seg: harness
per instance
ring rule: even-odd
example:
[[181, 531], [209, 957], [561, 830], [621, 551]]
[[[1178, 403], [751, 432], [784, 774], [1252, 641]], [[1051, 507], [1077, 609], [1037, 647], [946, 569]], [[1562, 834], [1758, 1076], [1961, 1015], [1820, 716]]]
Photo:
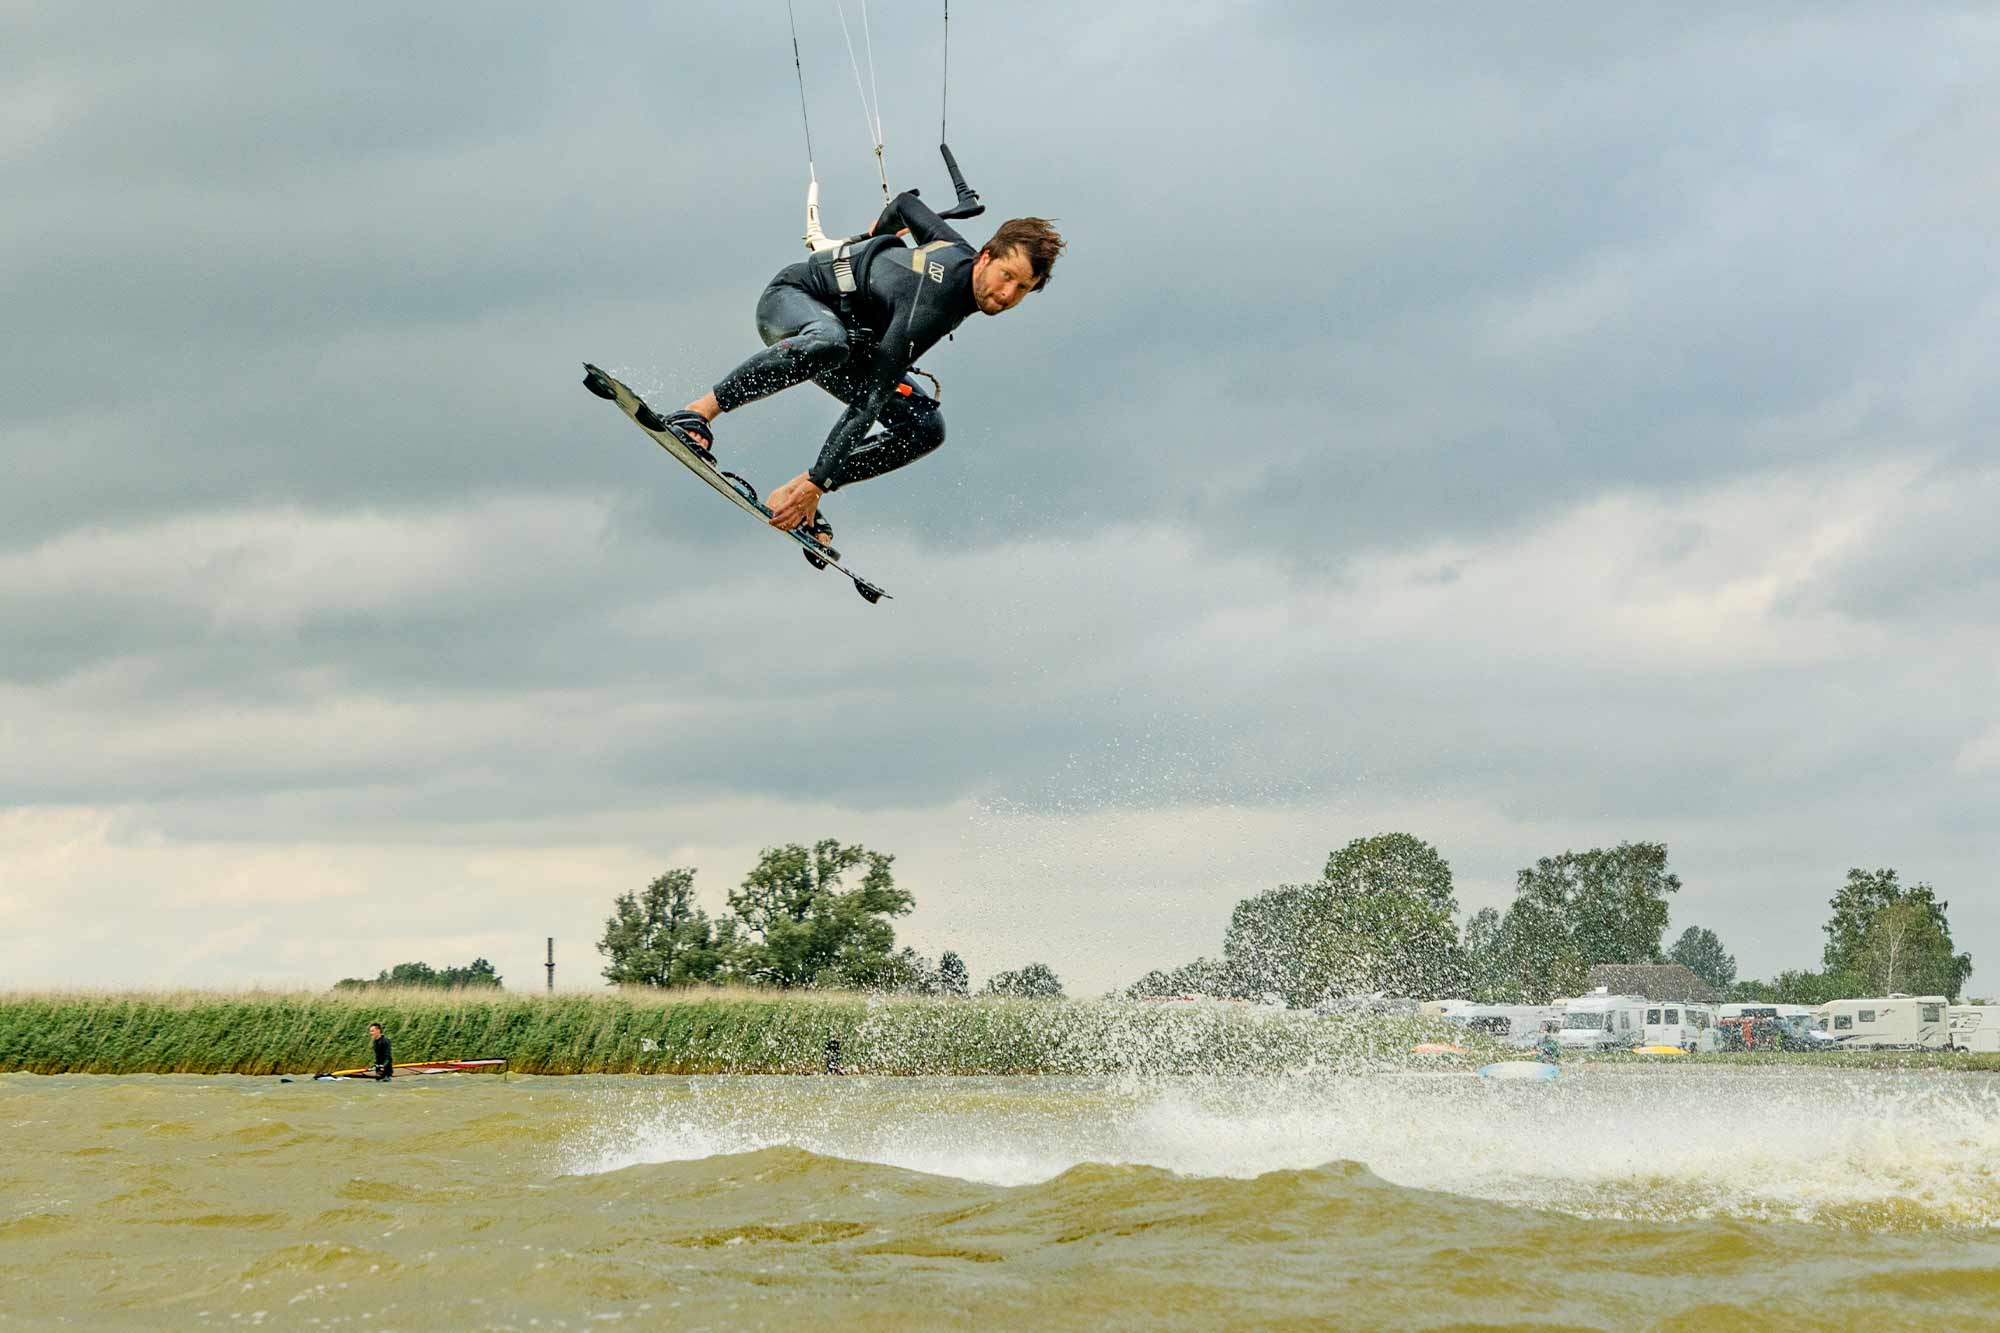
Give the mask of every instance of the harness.
[[[852, 336], [859, 330], [855, 298], [862, 281], [856, 274], [853, 254], [858, 245], [872, 238], [850, 238], [839, 244], [834, 251], [831, 267], [838, 295], [837, 312]], [[925, 280], [932, 277], [930, 256], [937, 251], [953, 247], [957, 243], [941, 238], [909, 251], [910, 268], [919, 277], [919, 287], [911, 318], [921, 306]], [[935, 376], [912, 365], [907, 372], [930, 380], [934, 399], [941, 399], [941, 386]], [[941, 268], [934, 280], [943, 281]]]
[[855, 275], [851, 256], [856, 244], [852, 239], [839, 245], [832, 260], [832, 269], [843, 306], [848, 303], [848, 298], [859, 289]]
[[[852, 297], [859, 291], [861, 283], [855, 268], [854, 253], [859, 245], [874, 238], [857, 238], [842, 242], [834, 251], [831, 268], [841, 303], [841, 313], [846, 316], [852, 308]], [[922, 277], [929, 277], [930, 257], [934, 252], [953, 247], [955, 242], [941, 238], [909, 251], [909, 263], [912, 271]], [[936, 280], [942, 281], [941, 271]]]
[[846, 240], [835, 249], [831, 267], [838, 293], [837, 310], [841, 323], [853, 334], [859, 327], [856, 296], [860, 287], [860, 279], [856, 272], [853, 253], [861, 242], [872, 238], [862, 237]]

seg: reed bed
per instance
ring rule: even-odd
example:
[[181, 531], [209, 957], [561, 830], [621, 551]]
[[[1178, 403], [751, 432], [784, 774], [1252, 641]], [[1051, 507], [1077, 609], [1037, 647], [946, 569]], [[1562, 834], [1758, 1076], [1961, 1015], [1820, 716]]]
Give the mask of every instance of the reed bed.
[[844, 993], [629, 989], [599, 993], [541, 994], [413, 989], [358, 992], [0, 992], [0, 1072], [124, 1074], [300, 1074], [368, 1063], [367, 1022], [384, 1023], [399, 1061], [501, 1057], [519, 1073], [806, 1074], [824, 1070], [828, 1040], [837, 1041], [844, 1072], [901, 1075], [1244, 1073], [1380, 1067], [1408, 1063], [1412, 1044], [1465, 1035], [1432, 1023], [1382, 1017], [1328, 1018], [1235, 1004], [884, 997]]

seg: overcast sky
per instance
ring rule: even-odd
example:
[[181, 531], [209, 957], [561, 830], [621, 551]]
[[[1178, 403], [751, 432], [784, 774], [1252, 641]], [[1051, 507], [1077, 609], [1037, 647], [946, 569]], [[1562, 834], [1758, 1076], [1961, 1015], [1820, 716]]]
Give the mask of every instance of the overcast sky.
[[[1999, 393], [1990, 363], [2000, 342], [2000, 15], [1985, 6], [1532, 7], [961, 2], [953, 12], [949, 137], [990, 215], [1051, 215], [1071, 243], [1048, 290], [935, 351], [951, 438], [923, 462], [827, 501], [850, 564], [895, 596], [872, 608], [695, 484], [577, 381], [587, 359], [675, 407], [756, 347], [751, 308], [772, 272], [799, 257], [806, 157], [783, 4], [599, 5], [580, 18], [538, 6], [0, 5], [0, 312], [0, 985], [322, 983], [409, 960], [491, 959], [513, 985], [537, 985], [548, 934], [566, 985], [598, 984], [596, 941], [614, 895], [688, 865], [712, 910], [767, 845], [834, 837], [889, 851], [918, 905], [898, 936], [986, 974], [1039, 958], [1084, 994], [1217, 950], [1237, 899], [1312, 874], [1351, 837], [1403, 829], [1444, 853], [1466, 911], [1507, 904], [1517, 868], [1565, 849], [1658, 839], [1684, 881], [1669, 928], [1713, 927], [1750, 976], [1818, 964], [1827, 899], [1854, 865], [1934, 883], [1983, 981], [2000, 965]], [[940, 6], [875, 0], [869, 26], [892, 184], [949, 197], [938, 155]], [[860, 231], [881, 201], [860, 100], [832, 0], [796, 0], [826, 226]], [[718, 451], [766, 487], [805, 468], [838, 409], [809, 385], [721, 420]]]

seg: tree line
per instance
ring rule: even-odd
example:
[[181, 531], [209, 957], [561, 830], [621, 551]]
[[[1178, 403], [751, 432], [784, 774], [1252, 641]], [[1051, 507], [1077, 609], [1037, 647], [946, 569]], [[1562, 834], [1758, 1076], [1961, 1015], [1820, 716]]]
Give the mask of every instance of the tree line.
[[335, 983], [333, 989], [343, 991], [398, 987], [411, 987], [441, 989], [500, 989], [503, 981], [490, 962], [482, 957], [463, 967], [453, 966], [435, 968], [424, 962], [399, 963], [381, 972], [374, 979], [346, 978]]
[[1973, 967], [1970, 954], [1955, 951], [1943, 902], [1929, 884], [1902, 885], [1895, 869], [1852, 870], [1832, 898], [1821, 969], [1780, 972], [1773, 981], [1737, 981], [1735, 960], [1712, 929], [1690, 926], [1666, 949], [1670, 897], [1682, 888], [1662, 843], [1632, 842], [1545, 857], [1517, 873], [1514, 899], [1505, 910], [1481, 908], [1460, 925], [1451, 867], [1435, 848], [1410, 834], [1397, 832], [1356, 839], [1330, 855], [1317, 880], [1279, 886], [1238, 902], [1224, 936], [1220, 956], [1149, 973], [1126, 991], [1133, 996], [1192, 995], [1278, 1000], [1296, 1008], [1369, 993], [1421, 998], [1462, 997], [1490, 1003], [1542, 1003], [1587, 991], [1593, 966], [1681, 962], [1729, 999], [1816, 1004], [1835, 998], [1907, 992], [1959, 995]]
[[[728, 911], [714, 919], [697, 903], [693, 868], [671, 868], [640, 891], [618, 895], [597, 948], [608, 960], [602, 975], [614, 984], [671, 987], [728, 984], [783, 989], [824, 988], [963, 997], [972, 992], [970, 975], [960, 955], [947, 949], [934, 961], [909, 947], [897, 948], [892, 920], [913, 910], [914, 895], [894, 882], [893, 855], [828, 839], [811, 845], [789, 844], [762, 850], [755, 866], [728, 895]], [[1062, 982], [1046, 964], [1035, 963], [990, 977], [981, 993], [1042, 998], [1061, 998]]]
[[[1670, 897], [1682, 888], [1663, 843], [1632, 842], [1545, 857], [1517, 872], [1514, 898], [1505, 910], [1483, 907], [1461, 925], [1451, 868], [1435, 847], [1410, 834], [1392, 832], [1356, 839], [1329, 855], [1317, 878], [1256, 893], [1235, 905], [1217, 957], [1148, 973], [1124, 992], [1132, 996], [1192, 995], [1267, 1000], [1301, 1008], [1352, 996], [1463, 997], [1490, 1003], [1544, 1003], [1588, 990], [1590, 969], [1603, 964], [1683, 963], [1727, 999], [1816, 1005], [1832, 999], [1903, 992], [1959, 997], [1972, 970], [1972, 957], [1954, 947], [1945, 902], [1928, 883], [1903, 884], [1896, 869], [1852, 869], [1830, 900], [1820, 969], [1783, 970], [1768, 981], [1738, 979], [1736, 961], [1714, 929], [1690, 925], [1666, 948]], [[766, 848], [715, 919], [697, 904], [693, 868], [671, 868], [640, 891], [618, 895], [597, 948], [608, 959], [602, 975], [614, 984], [671, 987], [724, 984], [783, 989], [823, 988], [940, 996], [972, 995], [972, 980], [960, 955], [947, 949], [934, 960], [896, 943], [893, 920], [912, 911], [915, 896], [894, 882], [893, 855], [830, 840]], [[483, 957], [462, 968], [401, 963], [372, 979], [344, 978], [336, 990], [391, 986], [499, 988], [499, 975]], [[1060, 999], [1063, 983], [1046, 964], [1034, 963], [989, 977], [980, 994]]]

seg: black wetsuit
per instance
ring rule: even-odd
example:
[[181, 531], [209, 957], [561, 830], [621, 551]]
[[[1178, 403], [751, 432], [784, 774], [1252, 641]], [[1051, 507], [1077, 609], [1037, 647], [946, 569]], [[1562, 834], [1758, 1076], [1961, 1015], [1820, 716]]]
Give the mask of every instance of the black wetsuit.
[[[941, 445], [945, 432], [938, 404], [907, 375], [914, 362], [978, 308], [972, 294], [972, 270], [978, 251], [914, 195], [906, 192], [889, 202], [869, 237], [785, 268], [769, 283], [756, 309], [758, 331], [767, 346], [713, 386], [723, 412], [809, 379], [848, 405], [808, 474], [825, 492], [899, 468]], [[912, 251], [895, 233], [907, 227], [919, 245]], [[853, 290], [843, 291], [843, 269]], [[884, 429], [867, 433], [878, 420]]]
[[385, 1034], [373, 1038], [373, 1073], [379, 1079], [388, 1079], [393, 1077], [393, 1066], [390, 1041]]

